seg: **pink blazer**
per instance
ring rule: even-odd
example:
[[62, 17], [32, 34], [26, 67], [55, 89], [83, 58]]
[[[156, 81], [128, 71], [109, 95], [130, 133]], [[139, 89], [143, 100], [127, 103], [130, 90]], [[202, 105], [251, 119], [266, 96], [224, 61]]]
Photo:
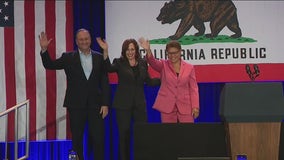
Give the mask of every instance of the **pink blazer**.
[[156, 60], [153, 56], [149, 57], [146, 56], [148, 62], [153, 69], [160, 73], [161, 85], [156, 98], [153, 108], [161, 112], [168, 113], [173, 111], [175, 104], [178, 110], [181, 114], [191, 114], [193, 108], [199, 108], [199, 97], [198, 86], [196, 80], [194, 66], [182, 60], [180, 68], [180, 72], [178, 76], [174, 71], [172, 64], [169, 60]]

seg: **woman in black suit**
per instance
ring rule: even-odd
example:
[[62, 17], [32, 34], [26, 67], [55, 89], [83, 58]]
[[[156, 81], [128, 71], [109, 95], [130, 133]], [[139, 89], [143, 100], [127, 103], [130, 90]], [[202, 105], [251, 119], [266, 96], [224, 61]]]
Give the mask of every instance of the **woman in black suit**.
[[101, 38], [97, 38], [98, 43], [104, 50], [104, 54], [105, 64], [108, 72], [116, 72], [118, 77], [118, 83], [116, 91], [113, 102], [113, 106], [116, 110], [116, 117], [119, 133], [119, 142], [120, 156], [121, 160], [130, 160], [130, 137], [131, 120], [136, 123], [146, 123], [147, 121], [146, 104], [144, 92], [144, 83], [151, 86], [159, 85], [161, 81], [157, 78], [150, 78], [148, 71], [148, 66], [146, 61], [141, 58], [139, 51], [139, 45], [135, 39], [128, 39], [123, 42], [122, 46], [121, 57], [114, 59], [111, 65], [108, 55], [108, 45]]

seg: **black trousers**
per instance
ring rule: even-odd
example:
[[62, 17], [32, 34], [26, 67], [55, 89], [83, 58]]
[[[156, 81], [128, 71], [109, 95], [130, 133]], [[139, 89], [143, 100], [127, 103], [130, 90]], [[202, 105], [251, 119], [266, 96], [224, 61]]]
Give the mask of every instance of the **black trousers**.
[[73, 148], [76, 152], [80, 160], [84, 160], [83, 151], [83, 138], [86, 125], [88, 125], [88, 129], [89, 133], [88, 142], [90, 142], [93, 150], [95, 160], [104, 160], [104, 121], [101, 116], [99, 112], [101, 108], [95, 108], [89, 109], [85, 108], [87, 109], [68, 109], [69, 115], [70, 125], [72, 136], [72, 144]]
[[147, 121], [147, 116], [146, 109], [140, 110], [133, 108], [135, 109], [116, 109], [116, 117], [119, 134], [119, 148], [120, 160], [130, 160], [131, 132], [131, 125], [132, 119], [134, 123], [146, 123]]

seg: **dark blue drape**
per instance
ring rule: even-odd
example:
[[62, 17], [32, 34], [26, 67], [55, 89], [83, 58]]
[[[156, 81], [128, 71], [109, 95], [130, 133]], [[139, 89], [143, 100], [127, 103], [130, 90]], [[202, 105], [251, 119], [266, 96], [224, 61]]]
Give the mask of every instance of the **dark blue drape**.
[[[95, 37], [105, 37], [105, 20], [104, 16], [105, 12], [105, 1], [103, 0], [82, 0], [84, 1], [78, 0], [73, 0], [73, 4], [74, 24], [74, 36], [76, 32], [79, 28], [84, 28], [90, 31], [93, 41], [92, 40], [92, 45], [91, 47], [95, 50], [100, 50], [100, 48], [96, 42]], [[75, 42], [74, 40], [74, 44], [76, 44]]]

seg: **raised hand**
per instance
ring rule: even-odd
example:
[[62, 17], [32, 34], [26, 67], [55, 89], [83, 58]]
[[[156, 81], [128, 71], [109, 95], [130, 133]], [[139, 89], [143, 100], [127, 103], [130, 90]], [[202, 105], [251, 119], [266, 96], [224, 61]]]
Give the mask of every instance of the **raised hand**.
[[49, 39], [48, 41], [46, 33], [42, 31], [39, 36], [39, 41], [41, 48], [42, 51], [46, 51], [48, 47], [48, 46], [52, 40], [53, 39]]
[[152, 55], [151, 49], [150, 48], [150, 44], [149, 40], [144, 38], [145, 37], [142, 37], [138, 39], [139, 43], [142, 48], [146, 50], [146, 53], [147, 57], [151, 57]]
[[150, 44], [148, 39], [147, 41], [144, 37], [140, 37], [142, 38], [138, 38], [140, 39], [138, 40], [140, 45], [143, 49], [148, 50], [150, 49]]
[[96, 40], [99, 45], [103, 50], [103, 53], [104, 59], [107, 59], [108, 55], [108, 46], [107, 42], [100, 37], [96, 37]]
[[96, 40], [99, 45], [103, 50], [107, 50], [108, 49], [108, 45], [107, 42], [100, 37], [96, 37]]

